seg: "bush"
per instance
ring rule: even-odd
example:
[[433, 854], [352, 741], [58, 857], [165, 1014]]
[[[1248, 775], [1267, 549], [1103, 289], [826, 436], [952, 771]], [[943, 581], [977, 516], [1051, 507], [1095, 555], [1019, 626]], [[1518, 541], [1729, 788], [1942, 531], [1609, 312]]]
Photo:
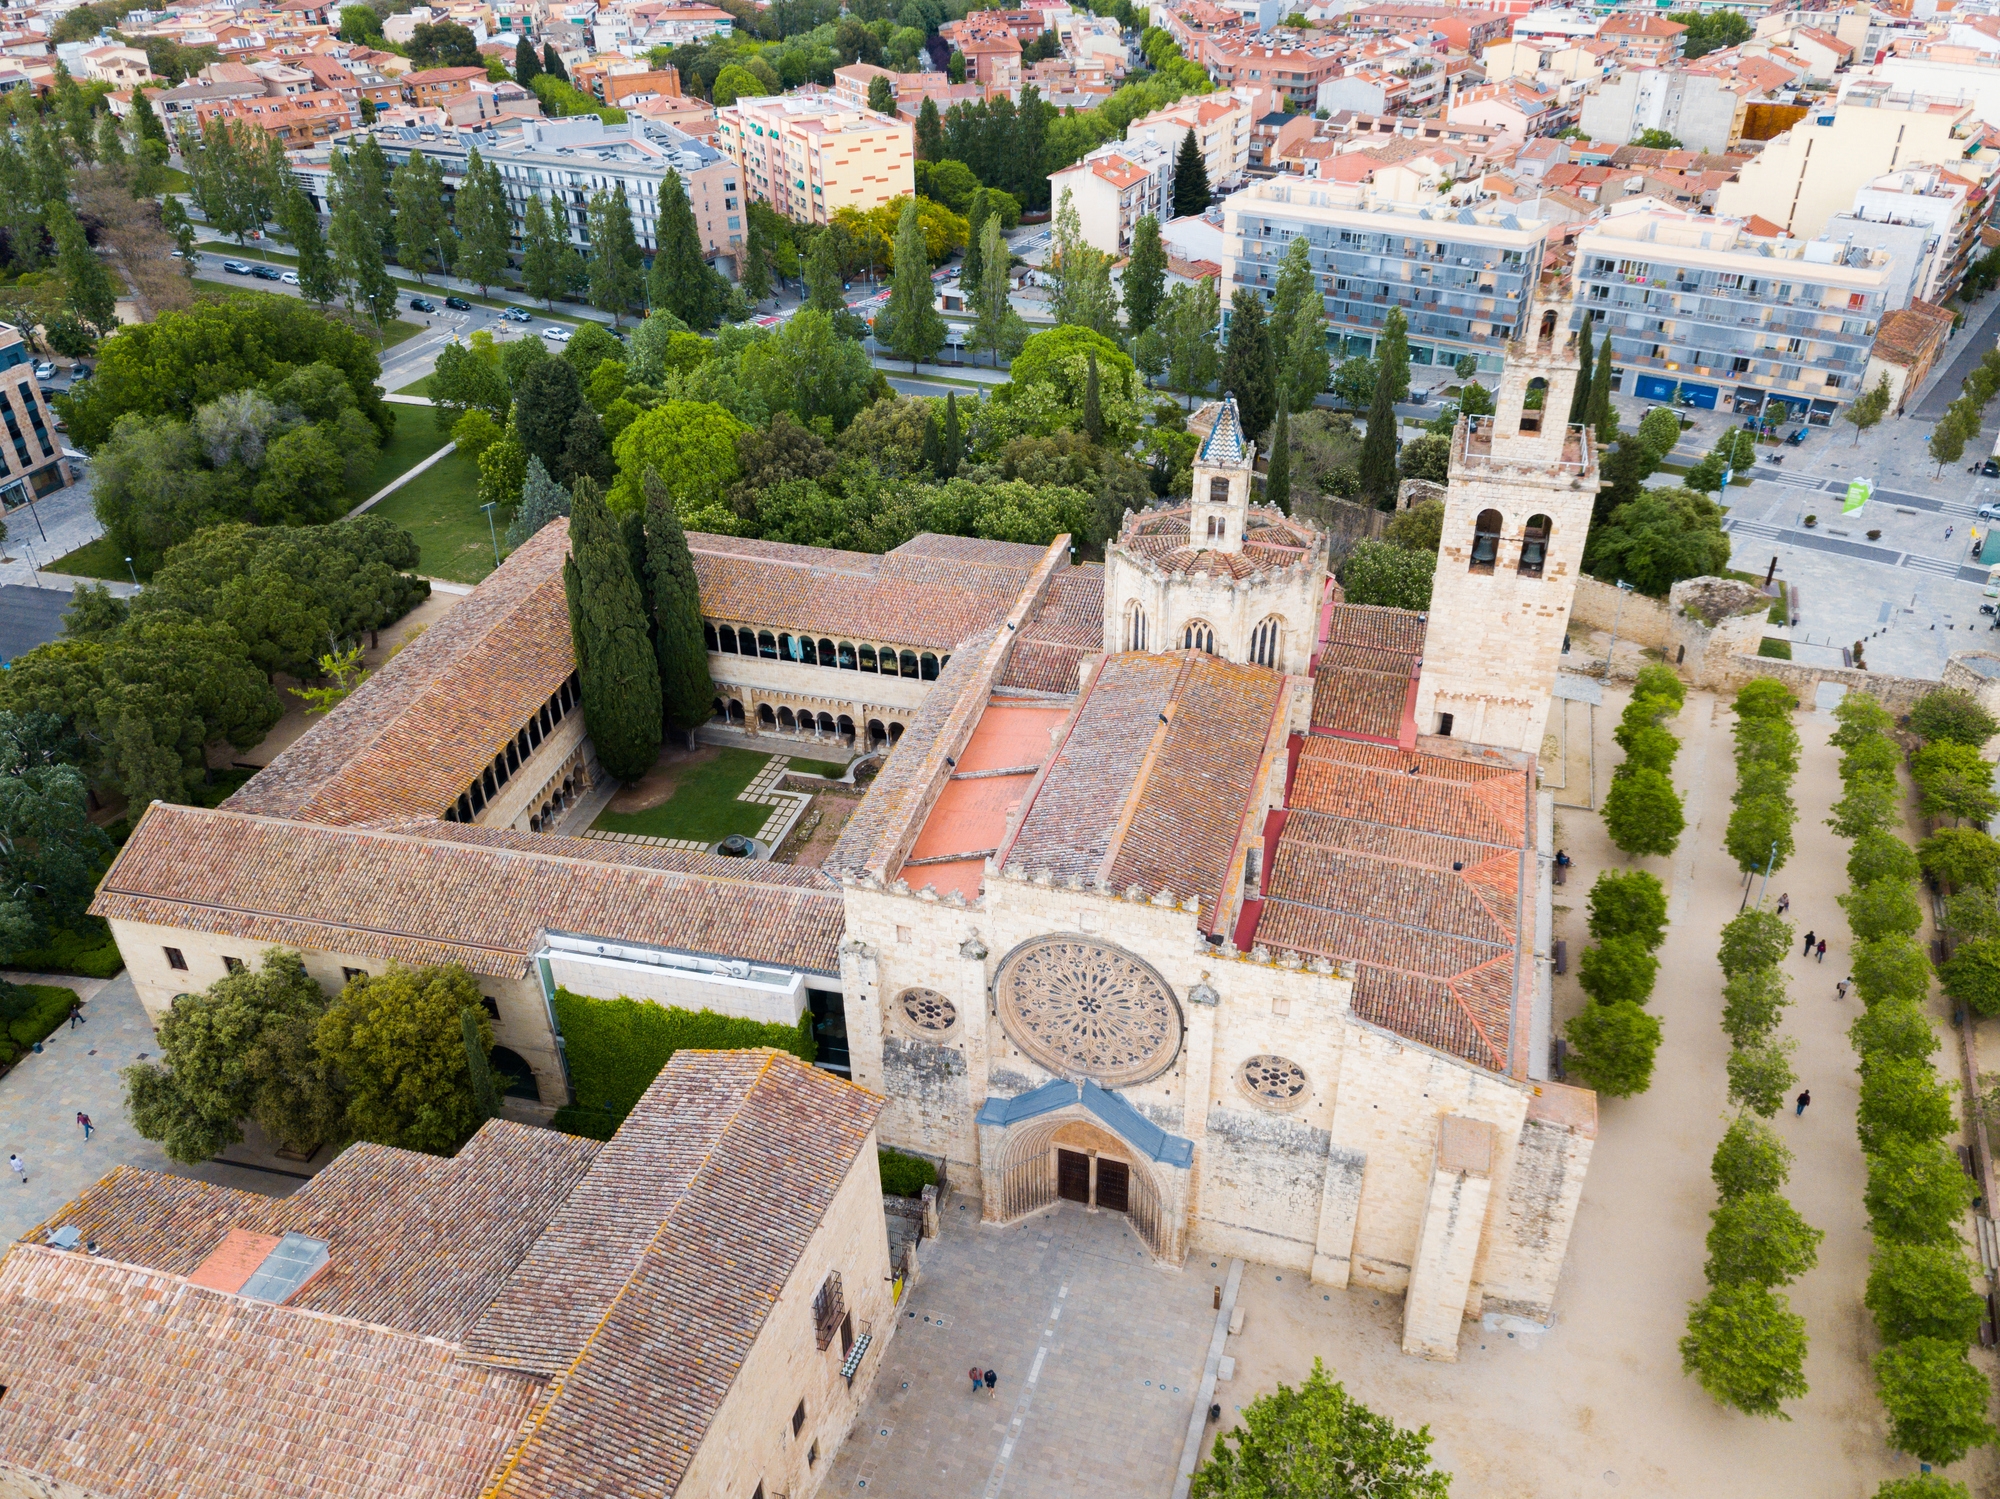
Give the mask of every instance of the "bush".
[[888, 1148], [878, 1148], [878, 1167], [884, 1195], [919, 1197], [923, 1187], [937, 1183], [936, 1166], [929, 1159]]
[[1929, 693], [1912, 708], [1908, 718], [1909, 729], [1928, 742], [1950, 741], [1974, 747], [1980, 747], [2000, 729], [2000, 725], [1968, 691], [1952, 688], [1938, 688]]
[[1849, 691], [1832, 711], [1839, 726], [1830, 737], [1833, 744], [1845, 751], [1870, 738], [1885, 736], [1895, 728], [1895, 720], [1875, 698], [1862, 693]]
[[1624, 1098], [1644, 1092], [1649, 1085], [1655, 1056], [1661, 1039], [1660, 1021], [1633, 1002], [1588, 1005], [1565, 1025], [1565, 1033], [1570, 1049], [1568, 1068], [1601, 1095]]
[[1872, 1499], [1971, 1499], [1966, 1486], [1933, 1473], [1920, 1474], [1884, 1481], [1876, 1491]]
[[9, 965], [18, 971], [70, 974], [83, 977], [108, 978], [115, 976], [123, 967], [122, 957], [106, 923], [96, 918], [86, 918], [79, 927], [54, 930], [44, 946], [14, 951]]
[[1755, 968], [1777, 966], [1788, 956], [1793, 935], [1793, 926], [1773, 912], [1750, 910], [1741, 913], [1723, 927], [1718, 955], [1724, 974], [1732, 976]]
[[1850, 930], [1857, 941], [1870, 942], [1890, 937], [1910, 937], [1922, 925], [1922, 913], [1908, 883], [1885, 881], [1852, 889], [1835, 897], [1846, 913]]
[[1793, 1155], [1771, 1127], [1752, 1117], [1739, 1115], [1728, 1128], [1712, 1159], [1711, 1174], [1721, 1198], [1725, 1201], [1757, 1193], [1776, 1193], [1785, 1185]]
[[1977, 1335], [1985, 1308], [1984, 1299], [1971, 1288], [1973, 1267], [1957, 1244], [1922, 1245], [1889, 1243], [1879, 1245], [1873, 1258], [1863, 1302], [1876, 1319], [1883, 1341], [1891, 1344], [1922, 1336], [1968, 1347]]
[[51, 1034], [65, 1021], [78, 997], [75, 991], [65, 986], [6, 983], [0, 980], [0, 1022], [4, 1022], [6, 1038], [16, 1051], [25, 1051]]
[[1756, 679], [1739, 690], [1732, 704], [1733, 709], [1739, 718], [1754, 717], [1778, 718], [1788, 717], [1797, 709], [1797, 700], [1784, 684], [1773, 679]]
[[1882, 1350], [1873, 1361], [1880, 1397], [1890, 1419], [1892, 1444], [1924, 1462], [1945, 1466], [1961, 1460], [1971, 1448], [1992, 1442], [1997, 1434], [1986, 1417], [1991, 1390], [1987, 1379], [1969, 1365], [1963, 1348], [1939, 1339], [1916, 1337]]
[[728, 1049], [768, 1046], [787, 1051], [811, 1063], [815, 1055], [809, 1010], [796, 1026], [766, 1023], [630, 999], [600, 1000], [557, 989], [554, 1006], [567, 1057], [576, 1101], [556, 1114], [555, 1127], [595, 1139], [609, 1139], [675, 1051], [685, 1048]]
[[1786, 1297], [1765, 1287], [1738, 1284], [1717, 1286], [1703, 1300], [1691, 1304], [1687, 1332], [1679, 1344], [1685, 1372], [1695, 1377], [1713, 1398], [1748, 1414], [1787, 1420], [1779, 1403], [1808, 1393], [1802, 1367], [1806, 1345], [1804, 1319], [1791, 1311]]
[[1726, 825], [1724, 848], [1745, 874], [1777, 871], [1783, 868], [1795, 851], [1794, 830], [1796, 810], [1788, 795], [1751, 795], [1739, 800]]
[[1656, 725], [1646, 724], [1629, 730], [1622, 726], [1613, 733], [1625, 752], [1624, 766], [1649, 768], [1663, 775], [1669, 774], [1680, 747], [1680, 741], [1667, 730]]
[[1619, 872], [1607, 870], [1599, 875], [1588, 896], [1589, 928], [1593, 940], [1601, 941], [1624, 936], [1639, 938], [1648, 950], [1657, 950], [1664, 938], [1667, 904], [1664, 889], [1657, 877], [1646, 871]]
[[1912, 850], [1904, 840], [1886, 832], [1867, 832], [1853, 842], [1847, 864], [1849, 884], [1858, 887], [1884, 881], [1913, 883], [1920, 873], [1919, 852]]
[[1890, 1136], [1869, 1160], [1865, 1198], [1871, 1232], [1881, 1241], [1920, 1244], [1956, 1244], [1959, 1224], [1970, 1205], [1974, 1189], [1952, 1152], [1941, 1144]]
[[1854, 841], [1866, 833], [1883, 831], [1894, 825], [1900, 817], [1902, 793], [1894, 779], [1870, 778], [1851, 780], [1843, 796], [1832, 804], [1832, 816], [1824, 821], [1840, 837]]
[[1944, 903], [1943, 925], [1959, 939], [2000, 937], [2000, 909], [1996, 909], [1992, 893], [1975, 888], [1949, 896]]
[[1721, 1023], [1736, 1048], [1760, 1045], [1776, 1027], [1788, 1002], [1783, 971], [1774, 965], [1745, 971], [1726, 980], [1723, 993], [1725, 1001]]
[[1978, 938], [1961, 942], [1942, 966], [1940, 973], [1943, 990], [1955, 1001], [1981, 1016], [2000, 1014], [2000, 941], [1990, 938]]
[[1886, 1058], [1871, 1059], [1861, 1082], [1856, 1131], [1864, 1151], [1873, 1155], [1882, 1148], [1892, 1134], [1916, 1141], [1942, 1141], [1954, 1127], [1953, 1085], [1939, 1080], [1929, 1061]]
[[1680, 801], [1666, 777], [1653, 769], [1626, 765], [1614, 777], [1603, 808], [1604, 825], [1614, 844], [1629, 855], [1665, 855], [1673, 853], [1686, 824]]
[[1849, 965], [1857, 991], [1864, 1002], [1871, 1005], [1883, 999], [1898, 998], [1920, 1001], [1927, 996], [1933, 972], [1929, 959], [1921, 945], [1907, 936], [1871, 942], [1856, 942], [1850, 953]]
[[1891, 998], [1870, 1006], [1849, 1028], [1850, 1043], [1861, 1059], [1860, 1069], [1864, 1075], [1874, 1066], [1886, 1061], [1900, 1059], [1923, 1061], [1939, 1048], [1940, 1040], [1933, 1026], [1915, 1001], [1903, 998]]
[[1711, 1286], [1742, 1284], [1765, 1286], [1787, 1284], [1814, 1268], [1824, 1232], [1806, 1223], [1786, 1199], [1775, 1192], [1752, 1192], [1725, 1200], [1713, 1213], [1706, 1244], [1710, 1256], [1704, 1271]]
[[1585, 950], [1578, 963], [1579, 984], [1600, 1005], [1622, 1003], [1643, 1004], [1651, 993], [1655, 983], [1659, 962], [1641, 936], [1613, 937]]
[[1383, 541], [1363, 540], [1357, 543], [1340, 565], [1339, 574], [1347, 602], [1423, 611], [1429, 608], [1437, 555], [1413, 552]]
[[1733, 1048], [1726, 1062], [1729, 1100], [1764, 1118], [1771, 1118], [1784, 1106], [1785, 1096], [1797, 1080], [1788, 1060], [1795, 1049], [1795, 1042], [1787, 1041]]
[[1636, 676], [1634, 690], [1636, 696], [1660, 698], [1671, 702], [1673, 712], [1677, 713], [1686, 700], [1686, 685], [1671, 667], [1659, 662], [1654, 662], [1640, 668]]
[[1942, 739], [1926, 745], [1911, 758], [1911, 774], [1919, 789], [1919, 808], [1925, 817], [1950, 817], [1973, 823], [1985, 823], [2000, 812], [2000, 796], [1993, 791], [1993, 764], [1984, 760], [1974, 746]]
[[1846, 750], [1837, 769], [1844, 784], [1850, 784], [1857, 779], [1873, 779], [1893, 784], [1904, 758], [1897, 743], [1885, 736], [1870, 735]]
[[1992, 893], [2000, 879], [2000, 843], [1979, 828], [1953, 827], [1936, 831], [1918, 846], [1916, 856], [1924, 873], [1940, 883], [1959, 890], [1980, 889]]

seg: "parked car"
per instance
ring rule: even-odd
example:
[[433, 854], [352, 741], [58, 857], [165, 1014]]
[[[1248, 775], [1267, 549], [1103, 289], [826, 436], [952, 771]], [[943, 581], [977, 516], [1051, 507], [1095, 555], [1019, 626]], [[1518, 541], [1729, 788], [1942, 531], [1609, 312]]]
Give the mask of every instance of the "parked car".
[[38, 381], [46, 381], [54, 378], [54, 367], [52, 363], [46, 361], [35, 365], [34, 370], [34, 378]]
[[542, 330], [541, 337], [560, 343], [567, 343], [572, 337], [572, 331], [560, 326], [552, 325]]
[[246, 275], [251, 273], [251, 266], [247, 263], [232, 259], [225, 259], [221, 267], [224, 271], [231, 274]]
[[435, 313], [438, 309], [437, 304], [429, 298], [422, 296], [411, 296], [408, 304], [411, 309], [423, 313]]
[[532, 321], [532, 314], [525, 309], [518, 307], [508, 307], [501, 314], [502, 320], [519, 323], [526, 323]]
[[279, 277], [281, 283], [293, 286], [301, 285], [297, 272], [288, 270], [283, 272]]
[[472, 310], [472, 303], [467, 299], [456, 296], [446, 296], [444, 300], [444, 305], [452, 310], [468, 311]]
[[274, 282], [281, 281], [283, 273], [276, 268], [268, 265], [252, 265], [251, 274], [257, 279]]
[[1799, 446], [1806, 441], [1809, 431], [1807, 426], [1802, 425], [1786, 436], [1785, 441], [1788, 445]]
[[1980, 506], [1976, 513], [1978, 519], [1985, 520], [2000, 520], [2000, 501]]

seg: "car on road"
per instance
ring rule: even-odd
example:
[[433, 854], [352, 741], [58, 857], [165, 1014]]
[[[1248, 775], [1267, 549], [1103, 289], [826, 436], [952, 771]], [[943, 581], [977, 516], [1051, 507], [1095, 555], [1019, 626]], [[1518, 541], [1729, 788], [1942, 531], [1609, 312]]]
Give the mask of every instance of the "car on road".
[[278, 279], [284, 284], [294, 286], [300, 285], [300, 280], [297, 272], [288, 270], [282, 273]]
[[1978, 519], [1985, 520], [2000, 520], [2000, 502], [1986, 504], [1979, 507], [1976, 513]]
[[268, 265], [252, 265], [251, 274], [257, 279], [276, 282], [282, 280], [283, 273], [276, 268]]
[[456, 296], [445, 296], [444, 305], [450, 309], [464, 311], [472, 310], [472, 303], [467, 299]]
[[532, 316], [527, 310], [517, 307], [508, 307], [502, 311], [501, 316], [502, 320], [519, 323], [525, 323], [532, 321]]
[[228, 273], [242, 275], [250, 274], [252, 268], [248, 263], [232, 259], [225, 259], [222, 264], [222, 269]]
[[34, 369], [34, 378], [38, 381], [46, 381], [54, 378], [54, 368], [52, 363], [46, 361], [36, 365]]
[[427, 297], [421, 296], [411, 296], [408, 305], [413, 310], [425, 313], [435, 313], [438, 309], [436, 303]]
[[564, 344], [572, 339], [572, 330], [560, 326], [552, 325], [541, 330], [541, 337]]

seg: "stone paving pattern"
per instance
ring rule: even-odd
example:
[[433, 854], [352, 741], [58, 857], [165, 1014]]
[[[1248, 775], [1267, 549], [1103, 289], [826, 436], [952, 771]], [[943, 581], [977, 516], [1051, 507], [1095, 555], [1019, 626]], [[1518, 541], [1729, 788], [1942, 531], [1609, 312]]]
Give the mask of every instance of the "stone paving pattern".
[[[1180, 1272], [1158, 1268], [1123, 1216], [1065, 1202], [1005, 1228], [981, 1225], [978, 1202], [955, 1196], [941, 1214], [943, 1235], [920, 1246], [920, 1278], [899, 1309], [900, 1324], [864, 1409], [830, 1473], [824, 1493], [996, 1499], [1001, 1495], [1169, 1495], [1214, 1323], [1213, 1290], [1227, 1270], [1197, 1256]], [[972, 1395], [965, 1371], [974, 1364], [998, 1372], [996, 1391]]]

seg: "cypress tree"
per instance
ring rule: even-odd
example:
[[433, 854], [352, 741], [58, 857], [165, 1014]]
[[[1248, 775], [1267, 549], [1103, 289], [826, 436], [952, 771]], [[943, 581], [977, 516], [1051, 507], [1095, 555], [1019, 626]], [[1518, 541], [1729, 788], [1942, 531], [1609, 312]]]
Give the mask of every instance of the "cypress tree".
[[586, 401], [578, 405], [567, 428], [561, 460], [564, 477], [572, 481], [579, 476], [587, 476], [601, 484], [609, 483], [615, 472], [611, 449], [598, 414]]
[[925, 473], [934, 478], [942, 477], [943, 453], [939, 419], [934, 410], [926, 415], [920, 455], [920, 466]]
[[586, 726], [605, 772], [622, 781], [634, 781], [652, 767], [659, 755], [662, 722], [660, 673], [647, 629], [646, 610], [621, 530], [605, 506], [596, 483], [586, 478], [578, 480], [572, 495], [571, 552], [563, 567]]
[[[1394, 382], [1386, 366], [1378, 375], [1367, 419], [1367, 427], [1358, 464], [1361, 487], [1366, 498], [1381, 510], [1393, 510], [1399, 484]], [[1401, 318], [1399, 310], [1392, 310], [1388, 317], [1387, 335], [1378, 347], [1388, 350], [1392, 336], [1400, 338]]]
[[942, 125], [934, 100], [927, 95], [920, 105], [914, 132], [917, 160], [935, 162], [944, 158], [944, 143]]
[[1284, 404], [1280, 403], [1275, 420], [1272, 434], [1265, 488], [1266, 504], [1290, 514], [1290, 466], [1288, 432], [1288, 411]]
[[568, 83], [570, 80], [565, 68], [551, 42], [544, 44], [541, 70], [561, 82]]
[[525, 33], [518, 39], [515, 55], [515, 81], [524, 88], [530, 87], [533, 79], [542, 71], [531, 40]]
[[670, 171], [660, 185], [658, 248], [651, 270], [649, 288], [653, 308], [670, 311], [692, 329], [701, 330], [714, 326], [722, 310], [716, 276], [703, 260], [699, 232], [679, 173]]
[[934, 355], [944, 342], [945, 324], [933, 305], [934, 294], [925, 240], [914, 198], [905, 198], [894, 242], [895, 262], [888, 303], [876, 320], [876, 339], [896, 357], [911, 360], [913, 374], [919, 362]]
[[1135, 337], [1153, 325], [1165, 293], [1167, 258], [1156, 217], [1148, 213], [1140, 218], [1134, 228], [1128, 261], [1122, 279], [1124, 301], [1128, 325]]
[[646, 543], [660, 695], [666, 724], [683, 735], [709, 718], [715, 690], [709, 674], [695, 570], [671, 497], [656, 470], [648, 469], [644, 481]]
[[1577, 335], [1577, 347], [1579, 370], [1567, 420], [1572, 425], [1584, 422], [1588, 414], [1593, 382], [1593, 350], [1590, 334], [1590, 324], [1588, 319]]
[[964, 441], [956, 402], [955, 391], [948, 391], [943, 437], [943, 451], [944, 457], [941, 476], [947, 479], [956, 477], [964, 451]]
[[1221, 391], [1235, 396], [1246, 436], [1261, 437], [1275, 415], [1277, 400], [1274, 361], [1261, 298], [1248, 288], [1238, 288], [1231, 297], [1231, 316], [1221, 375]]
[[1597, 442], [1602, 446], [1615, 442], [1618, 433], [1617, 418], [1611, 404], [1611, 382], [1613, 371], [1613, 354], [1611, 336], [1607, 329], [1598, 351], [1591, 392], [1591, 407], [1586, 419], [1595, 429]]
[[986, 188], [981, 187], [974, 195], [968, 208], [967, 219], [969, 233], [962, 259], [959, 280], [961, 288], [968, 298], [975, 297], [983, 275], [982, 234], [984, 223], [992, 211]]
[[1102, 442], [1103, 428], [1099, 372], [1095, 351], [1091, 350], [1087, 355], [1087, 368], [1083, 407], [1083, 420], [1084, 430], [1094, 444]]
[[1185, 135], [1177, 156], [1173, 192], [1173, 212], [1175, 217], [1200, 216], [1210, 205], [1210, 191], [1204, 159], [1193, 130], [1189, 129]]

